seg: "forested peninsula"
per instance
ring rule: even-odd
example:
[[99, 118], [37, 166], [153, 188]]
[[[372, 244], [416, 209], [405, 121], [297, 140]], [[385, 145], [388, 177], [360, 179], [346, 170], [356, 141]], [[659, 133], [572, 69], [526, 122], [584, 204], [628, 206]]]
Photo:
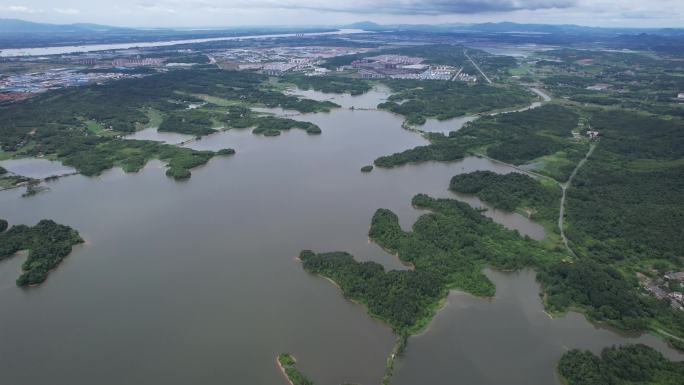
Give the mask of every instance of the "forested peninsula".
[[43, 219], [34, 226], [14, 225], [7, 230], [8, 224], [6, 220], [0, 220], [0, 260], [11, 258], [19, 251], [28, 250], [27, 260], [22, 265], [22, 273], [15, 283], [19, 286], [31, 286], [40, 284], [46, 280], [50, 271], [56, 268], [71, 251], [73, 246], [83, 242], [78, 232], [70, 227], [59, 224], [51, 220]]
[[269, 86], [268, 77], [256, 73], [219, 70], [213, 67], [199, 67], [194, 69], [170, 71], [112, 82], [49, 91], [26, 100], [0, 106], [0, 118], [4, 123], [0, 136], [0, 144], [4, 157], [46, 157], [58, 160], [88, 176], [93, 176], [118, 165], [128, 172], [139, 171], [150, 159], [160, 159], [168, 164], [167, 176], [182, 180], [191, 176], [191, 169], [209, 161], [215, 153], [208, 151], [199, 151], [153, 141], [126, 139], [125, 135], [146, 127], [158, 126], [158, 130], [192, 135], [198, 137], [215, 133], [217, 129], [252, 128], [255, 134], [275, 136], [285, 129], [300, 128], [311, 134], [320, 134], [321, 130], [315, 124], [259, 114], [252, 111], [251, 107], [283, 108], [304, 112], [328, 111], [339, 106], [327, 101], [321, 102], [285, 95], [279, 90]]

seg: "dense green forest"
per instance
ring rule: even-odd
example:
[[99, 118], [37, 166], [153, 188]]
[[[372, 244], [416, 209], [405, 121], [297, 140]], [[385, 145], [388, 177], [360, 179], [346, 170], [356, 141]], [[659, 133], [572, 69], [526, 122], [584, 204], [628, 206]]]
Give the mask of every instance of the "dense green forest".
[[508, 211], [523, 210], [529, 210], [531, 218], [554, 222], [558, 218], [559, 202], [561, 191], [557, 185], [546, 186], [539, 181], [525, 174], [518, 173], [500, 174], [489, 171], [477, 171], [469, 173], [456, 175], [452, 178], [450, 184], [450, 189], [457, 192], [475, 195], [483, 201], [499, 209]]
[[158, 128], [159, 131], [173, 132], [197, 136], [208, 135], [216, 131], [212, 127], [212, 120], [207, 114], [201, 111], [189, 109], [186, 110], [172, 111], [168, 113]]
[[308, 271], [331, 279], [339, 285], [345, 296], [366, 306], [369, 313], [389, 324], [397, 333], [418, 331], [428, 323], [450, 289], [457, 288], [478, 296], [493, 296], [495, 287], [481, 271], [486, 265], [502, 269], [515, 269], [527, 266], [545, 266], [559, 259], [563, 256], [544, 249], [539, 244], [497, 224], [466, 204], [455, 200], [434, 199], [424, 195], [416, 195], [412, 202], [415, 207], [431, 211], [417, 219], [412, 232], [404, 232], [400, 227], [397, 216], [389, 210], [379, 209], [373, 217], [369, 234], [371, 239], [389, 252], [397, 254], [401, 261], [412, 266], [413, 270], [387, 271], [379, 264], [372, 262], [356, 262], [351, 255], [344, 253], [331, 253], [317, 254], [306, 250], [300, 255], [304, 268]]
[[14, 225], [8, 230], [4, 230], [7, 226], [7, 222], [2, 220], [3, 230], [0, 234], [0, 261], [11, 257], [21, 250], [29, 250], [28, 259], [22, 265], [23, 272], [16, 282], [18, 286], [37, 285], [46, 280], [49, 272], [58, 266], [65, 257], [71, 252], [72, 246], [83, 242], [77, 231], [67, 226], [58, 224], [50, 220], [42, 220], [32, 227], [24, 225]]
[[462, 82], [439, 81], [429, 82], [417, 80], [386, 80], [382, 81], [389, 86], [393, 92], [386, 102], [379, 104], [378, 108], [388, 110], [406, 117], [406, 122], [411, 125], [423, 125], [428, 117], [444, 120], [468, 114], [478, 113], [528, 104], [533, 99], [533, 95], [524, 89], [516, 86], [506, 87], [494, 87], [483, 83], [469, 84]]
[[291, 354], [287, 353], [280, 353], [277, 358], [279, 364], [287, 378], [292, 385], [313, 385], [314, 383], [310, 380], [302, 373], [297, 369], [296, 364], [296, 360]]
[[632, 385], [636, 384], [649, 385], [681, 385], [684, 378], [684, 363], [669, 361], [659, 352], [643, 344], [604, 348], [599, 357], [589, 351], [576, 349], [566, 352], [561, 359], [558, 366], [558, 372], [567, 385]]
[[684, 122], [677, 120], [664, 120], [623, 111], [595, 111], [590, 124], [601, 133], [601, 140], [591, 159], [580, 171], [568, 192], [568, 236], [582, 253], [607, 261], [625, 261], [631, 259], [666, 259], [681, 268], [684, 249], [684, 240], [681, 236], [681, 230], [684, 226], [684, 207], [681, 203], [684, 193]]
[[524, 164], [545, 156], [553, 156], [558, 159], [552, 161], [543, 161], [539, 171], [560, 180], [567, 179], [575, 165], [586, 153], [586, 145], [573, 141], [571, 131], [577, 127], [579, 116], [572, 109], [554, 104], [548, 104], [535, 109], [492, 116], [485, 116], [464, 126], [461, 130], [446, 135], [431, 133], [425, 136], [432, 143], [376, 159], [374, 164], [380, 167], [392, 167], [413, 162], [436, 161], [451, 161], [461, 159], [469, 153], [481, 151], [496, 159], [513, 164]]

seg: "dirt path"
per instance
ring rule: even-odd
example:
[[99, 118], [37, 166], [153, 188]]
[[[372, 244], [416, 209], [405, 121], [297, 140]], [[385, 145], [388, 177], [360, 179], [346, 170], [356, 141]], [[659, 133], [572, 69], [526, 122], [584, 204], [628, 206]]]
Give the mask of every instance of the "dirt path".
[[564, 231], [564, 223], [565, 205], [567, 188], [571, 185], [572, 181], [581, 167], [584, 165], [593, 152], [597, 144], [592, 143], [588, 151], [585, 156], [577, 165], [566, 182], [562, 184], [559, 184], [562, 190], [562, 195], [560, 205], [559, 216], [558, 221], [558, 225], [560, 232], [561, 239], [566, 249], [571, 255], [576, 256], [576, 255], [569, 246], [567, 238]]

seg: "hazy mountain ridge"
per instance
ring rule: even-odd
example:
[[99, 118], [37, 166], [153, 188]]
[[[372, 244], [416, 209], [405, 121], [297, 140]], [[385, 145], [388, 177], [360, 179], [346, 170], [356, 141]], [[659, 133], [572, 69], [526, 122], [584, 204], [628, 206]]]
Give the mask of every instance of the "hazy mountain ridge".
[[0, 19], [0, 33], [69, 33], [92, 32], [130, 31], [130, 28], [115, 27], [89, 23], [61, 24], [53, 24], [32, 22], [19, 19]]

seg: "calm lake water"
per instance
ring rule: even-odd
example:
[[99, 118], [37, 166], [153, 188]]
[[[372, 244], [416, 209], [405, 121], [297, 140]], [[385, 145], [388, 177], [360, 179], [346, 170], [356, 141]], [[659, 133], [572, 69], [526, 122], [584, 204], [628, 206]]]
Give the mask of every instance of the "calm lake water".
[[628, 343], [643, 343], [656, 348], [665, 354], [669, 359], [682, 360], [684, 356], [671, 349], [662, 341], [652, 335], [632, 336], [621, 336], [613, 331], [590, 324], [579, 313], [570, 313], [554, 320], [544, 313], [534, 272], [527, 270], [514, 273], [505, 273], [488, 270], [486, 274], [497, 286], [497, 296], [491, 300], [479, 299], [460, 292], [452, 292], [449, 296], [447, 305], [437, 316], [426, 332], [411, 339], [404, 358], [397, 362], [394, 385], [430, 384], [434, 385], [459, 384], [498, 385], [560, 384], [554, 371], [559, 359], [568, 349], [579, 348], [589, 349], [598, 354], [604, 347]]
[[385, 102], [391, 93], [390, 89], [386, 86], [382, 85], [377, 85], [367, 92], [361, 95], [352, 95], [348, 93], [338, 94], [334, 94], [324, 93], [312, 90], [304, 90], [297, 88], [288, 89], [286, 93], [310, 99], [320, 101], [330, 101], [335, 103], [344, 108], [365, 109], [375, 109], [378, 104]]
[[427, 119], [424, 125], [414, 127], [419, 130], [427, 132], [437, 132], [441, 133], [446, 134], [453, 131], [459, 131], [465, 124], [473, 121], [477, 119], [477, 116], [467, 115], [468, 116], [459, 117], [447, 120]]
[[65, 166], [60, 162], [41, 158], [24, 158], [22, 159], [16, 159], [0, 161], [0, 166], [15, 174], [38, 179], [45, 178], [51, 176], [68, 174], [76, 171], [73, 167]]
[[[94, 178], [76, 175], [48, 183], [51, 192], [21, 199], [22, 190], [0, 192], [0, 215], [13, 223], [33, 224], [45, 217], [77, 228], [88, 243], [78, 246], [41, 287], [25, 290], [15, 287], [23, 256], [0, 262], [0, 384], [91, 384], [95, 377], [97, 384], [287, 384], [274, 364], [277, 353], [288, 351], [297, 357], [301, 369], [320, 385], [347, 383], [378, 384], [384, 372], [385, 360], [395, 340], [389, 328], [368, 316], [363, 308], [345, 300], [337, 288], [323, 279], [307, 274], [294, 258], [303, 249], [349, 251], [362, 260], [374, 260], [389, 268], [404, 268], [396, 259], [368, 241], [367, 232], [373, 212], [380, 207], [394, 210], [407, 230], [422, 212], [411, 208], [411, 196], [423, 192], [439, 197], [456, 197], [446, 189], [452, 175], [477, 170], [513, 172], [506, 166], [475, 157], [452, 163], [430, 163], [362, 173], [359, 169], [377, 157], [427, 143], [419, 135], [401, 128], [402, 118], [385, 112], [341, 109], [330, 113], [297, 116], [320, 125], [324, 133], [314, 136], [297, 129], [272, 138], [252, 135], [249, 130], [224, 131], [187, 145], [199, 149], [236, 148], [235, 157], [217, 157], [194, 171], [191, 180], [179, 183], [165, 176], [162, 163], [153, 161], [139, 173], [127, 174], [117, 168]], [[563, 345], [596, 348], [604, 345], [630, 341], [608, 331], [597, 331], [583, 318], [574, 314], [550, 321], [541, 310], [538, 292], [529, 272], [504, 276], [491, 272], [498, 288], [496, 300], [488, 301], [454, 293], [427, 332], [410, 340], [407, 356], [398, 362], [396, 384], [477, 383], [483, 367], [494, 383], [505, 376], [533, 383], [555, 383], [553, 368]], [[519, 215], [489, 210], [486, 214], [522, 233], [539, 238], [540, 227]], [[669, 353], [661, 342], [646, 336], [643, 340]], [[524, 362], [521, 349], [531, 354]], [[512, 363], [525, 363], [522, 371]]]
[[158, 131], [158, 127], [149, 127], [135, 132], [126, 136], [126, 139], [143, 140], [148, 140], [157, 141], [170, 144], [178, 144], [193, 138], [193, 136], [189, 135], [171, 132]]

